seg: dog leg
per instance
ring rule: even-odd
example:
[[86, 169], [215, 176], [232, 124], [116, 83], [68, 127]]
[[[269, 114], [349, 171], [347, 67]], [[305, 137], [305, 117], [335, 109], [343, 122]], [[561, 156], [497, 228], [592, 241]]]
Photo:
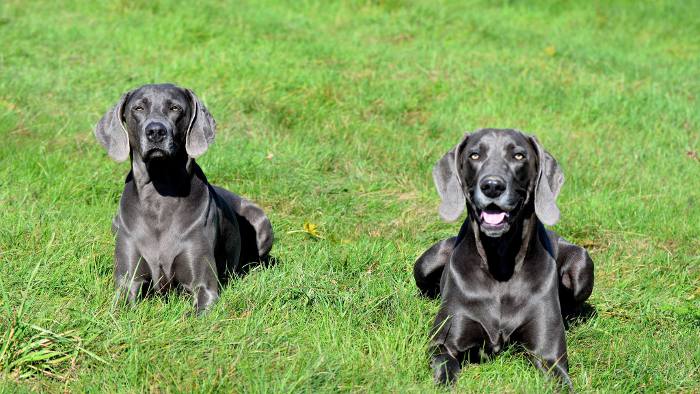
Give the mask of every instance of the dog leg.
[[178, 264], [183, 264], [187, 267], [191, 267], [192, 276], [191, 281], [191, 288], [194, 300], [193, 302], [197, 315], [201, 315], [207, 311], [219, 299], [219, 284], [216, 263], [213, 255], [195, 257], [185, 256], [179, 256], [178, 260]]
[[566, 367], [562, 365], [562, 360], [557, 360], [545, 359], [538, 356], [532, 356], [531, 361], [535, 366], [545, 374], [549, 376], [553, 376], [557, 378], [559, 383], [565, 384], [572, 393], [574, 391], [573, 386]]
[[440, 281], [444, 268], [449, 261], [454, 247], [454, 243], [457, 237], [453, 237], [448, 239], [440, 241], [432, 246], [417, 259], [414, 265], [414, 276], [416, 284], [422, 295], [431, 298], [436, 298], [439, 294]]
[[584, 248], [570, 243], [561, 237], [557, 240], [558, 246], [557, 267], [558, 265], [562, 285], [569, 291], [573, 301], [580, 304], [586, 300], [590, 295], [592, 291], [594, 280], [594, 269], [593, 262], [588, 253]]
[[252, 202], [227, 190], [217, 186], [212, 186], [218, 196], [222, 198], [226, 203], [236, 214], [241, 238], [241, 244], [242, 248], [240, 256], [240, 267], [244, 267], [248, 264], [253, 263], [263, 262], [269, 259], [269, 255], [274, 239], [273, 230], [270, 221], [262, 209]]
[[531, 323], [522, 328], [521, 340], [523, 344], [531, 353], [530, 358], [533, 364], [539, 369], [547, 375], [556, 377], [562, 383], [566, 384], [571, 391], [573, 391], [573, 386], [568, 373], [568, 360], [566, 348], [564, 325], [561, 316], [557, 313], [551, 313], [550, 317], [543, 316], [539, 318], [531, 320]]
[[435, 382], [439, 384], [451, 384], [456, 380], [462, 368], [462, 364], [467, 354], [471, 355], [472, 350], [483, 345], [483, 329], [481, 324], [462, 314], [449, 313], [444, 306], [436, 317], [432, 332], [434, 351], [431, 360], [431, 366], [433, 370]]
[[218, 300], [219, 296], [218, 285], [213, 288], [204, 285], [200, 285], [195, 287], [193, 292], [194, 296], [194, 307], [196, 311], [197, 315], [201, 315], [207, 311]]
[[134, 245], [127, 241], [125, 236], [117, 235], [115, 254], [115, 280], [116, 296], [118, 300], [125, 296], [130, 305], [136, 303], [143, 294], [149, 280], [150, 272], [146, 263]]

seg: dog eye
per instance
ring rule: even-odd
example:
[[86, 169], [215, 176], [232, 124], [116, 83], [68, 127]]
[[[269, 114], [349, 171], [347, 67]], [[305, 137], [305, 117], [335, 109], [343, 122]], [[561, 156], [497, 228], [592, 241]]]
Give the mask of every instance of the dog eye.
[[520, 161], [521, 161], [526, 157], [521, 153], [515, 153], [513, 156], [514, 159]]
[[179, 106], [175, 105], [171, 105], [173, 106], [170, 106], [170, 110], [174, 112], [178, 112], [182, 110]]
[[479, 154], [474, 152], [475, 153], [471, 153], [469, 157], [472, 160], [479, 160], [480, 156]]
[[139, 105], [135, 106], [133, 108], [134, 111], [143, 111], [144, 109], [144, 107]]

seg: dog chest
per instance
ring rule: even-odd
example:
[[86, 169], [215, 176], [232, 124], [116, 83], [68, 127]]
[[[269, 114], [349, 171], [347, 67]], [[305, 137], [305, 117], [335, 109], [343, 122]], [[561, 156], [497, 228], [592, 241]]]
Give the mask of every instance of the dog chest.
[[[175, 198], [170, 198], [171, 202], [161, 198], [157, 205], [154, 200], [149, 205], [121, 204], [119, 213], [120, 223], [118, 230], [121, 237], [125, 238], [131, 246], [136, 248], [140, 256], [147, 264], [151, 277], [155, 281], [161, 278], [170, 282], [176, 275], [179, 256], [196, 256], [214, 249], [214, 242], [218, 229], [211, 223], [216, 223], [218, 211], [213, 204], [206, 204], [198, 210], [193, 210], [186, 204], [181, 204]], [[183, 273], [188, 270], [178, 270]]]
[[[549, 307], [547, 292], [538, 291], [532, 292], [532, 285], [516, 277], [506, 282], [490, 281], [481, 279], [472, 281], [468, 280], [448, 280], [443, 293], [443, 306], [446, 312], [445, 316], [451, 316], [461, 322], [462, 330], [450, 330], [449, 336], [457, 335], [454, 339], [463, 343], [465, 347], [486, 345], [488, 349], [494, 352], [500, 351], [506, 343], [510, 341], [513, 333], [532, 319], [538, 318], [538, 311]], [[478, 279], [478, 275], [473, 275], [472, 278]]]

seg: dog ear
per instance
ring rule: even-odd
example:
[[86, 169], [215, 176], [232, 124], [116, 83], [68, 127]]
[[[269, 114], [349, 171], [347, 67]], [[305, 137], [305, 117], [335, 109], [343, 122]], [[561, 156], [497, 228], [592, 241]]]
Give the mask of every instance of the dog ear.
[[462, 187], [459, 172], [459, 157], [470, 133], [466, 133], [457, 145], [451, 149], [437, 162], [433, 168], [433, 177], [436, 188], [442, 200], [439, 209], [439, 213], [442, 219], [449, 222], [456, 221], [465, 209], [466, 201]]
[[106, 149], [109, 156], [114, 160], [118, 162], [124, 161], [129, 157], [130, 149], [128, 133], [123, 124], [123, 111], [126, 103], [131, 92], [127, 92], [121, 96], [120, 100], [112, 109], [108, 110], [95, 127], [94, 134], [99, 143]]
[[191, 101], [192, 116], [186, 134], [186, 150], [189, 156], [196, 158], [202, 155], [214, 141], [216, 129], [216, 122], [206, 108], [195, 94], [191, 90], [186, 89]]
[[557, 223], [560, 217], [560, 212], [556, 204], [556, 199], [564, 182], [564, 176], [556, 160], [545, 150], [541, 146], [535, 137], [531, 135], [530, 140], [537, 154], [538, 164], [538, 173], [535, 182], [534, 196], [535, 212], [540, 221], [547, 225], [553, 225]]

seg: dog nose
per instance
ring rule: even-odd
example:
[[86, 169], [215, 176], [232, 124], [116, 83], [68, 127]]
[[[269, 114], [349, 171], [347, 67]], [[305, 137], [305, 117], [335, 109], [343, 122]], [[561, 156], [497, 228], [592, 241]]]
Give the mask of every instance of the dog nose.
[[480, 184], [480, 188], [483, 193], [490, 198], [496, 198], [500, 196], [506, 189], [506, 185], [504, 181], [500, 177], [490, 176], [483, 179]]
[[165, 126], [161, 123], [157, 122], [153, 122], [148, 124], [145, 130], [147, 139], [151, 142], [156, 143], [161, 142], [165, 137], [167, 131]]

